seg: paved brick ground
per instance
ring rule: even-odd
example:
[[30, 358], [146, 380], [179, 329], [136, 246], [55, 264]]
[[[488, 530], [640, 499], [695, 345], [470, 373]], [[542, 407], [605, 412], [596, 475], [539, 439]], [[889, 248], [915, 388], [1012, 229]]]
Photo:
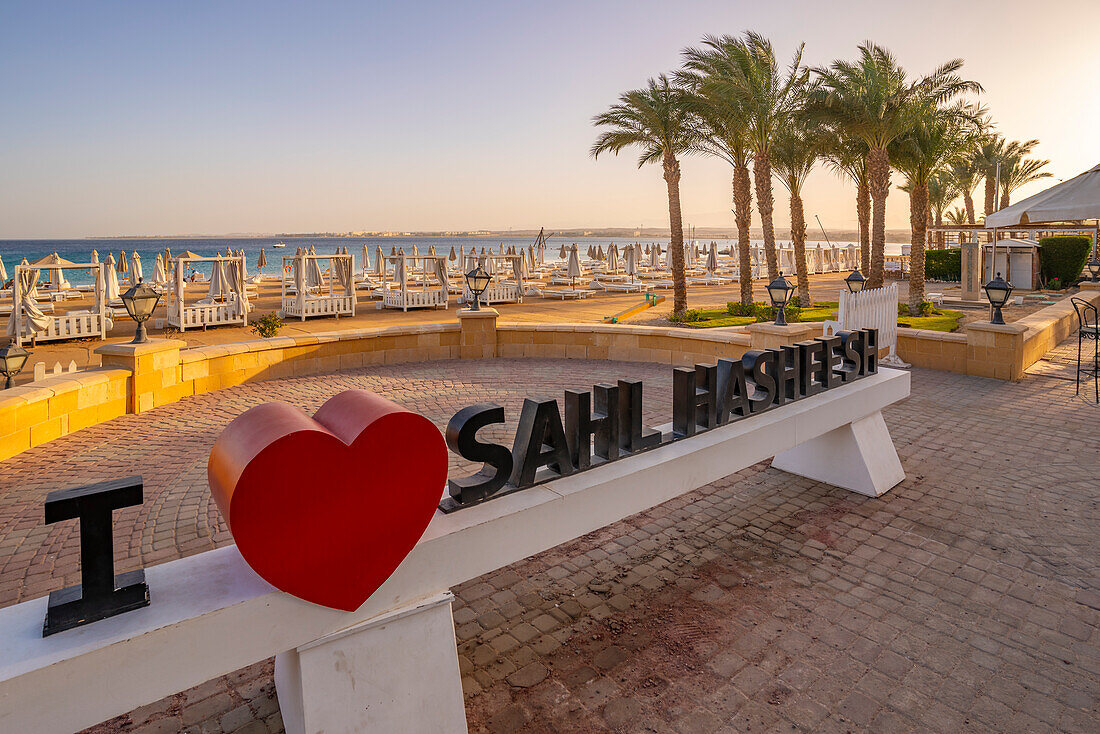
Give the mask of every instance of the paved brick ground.
[[[1097, 544], [1098, 408], [1073, 397], [1073, 385], [1065, 380], [1029, 376], [1018, 385], [915, 369], [912, 397], [886, 414], [909, 478], [885, 497], [871, 500], [772, 470], [765, 462], [664, 505], [456, 588], [455, 618], [470, 727], [475, 732], [992, 731], [1097, 731], [1100, 685], [1100, 555]], [[0, 605], [40, 595], [76, 578], [73, 528], [41, 526], [41, 499], [48, 490], [87, 479], [138, 471], [148, 476], [147, 501], [142, 508], [119, 514], [119, 567], [155, 563], [229, 542], [203, 484], [206, 453], [218, 428], [247, 406], [278, 397], [311, 410], [340, 388], [372, 388], [443, 423], [457, 407], [482, 398], [503, 401], [514, 421], [522, 394], [547, 394], [623, 374], [645, 379], [652, 422], [667, 419], [668, 368], [651, 365], [500, 360], [412, 365], [242, 386], [82, 431], [0, 464]], [[269, 660], [100, 725], [100, 732], [281, 732]]]

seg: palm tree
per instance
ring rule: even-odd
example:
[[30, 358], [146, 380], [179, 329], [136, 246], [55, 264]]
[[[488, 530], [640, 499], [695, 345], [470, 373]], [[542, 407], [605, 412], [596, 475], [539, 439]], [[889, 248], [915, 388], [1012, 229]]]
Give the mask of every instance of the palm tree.
[[986, 216], [993, 213], [996, 209], [997, 165], [1001, 165], [1003, 178], [1005, 165], [1013, 158], [1026, 156], [1040, 142], [1035, 139], [1024, 141], [1008, 141], [998, 133], [988, 133], [981, 141], [976, 157], [977, 163], [982, 169], [985, 180], [985, 189], [984, 212]]
[[954, 225], [964, 225], [969, 223], [968, 213], [961, 207], [956, 207], [946, 212], [944, 216], [947, 223]]
[[824, 144], [824, 133], [820, 130], [793, 119], [775, 141], [771, 158], [773, 169], [777, 177], [790, 194], [790, 218], [800, 304], [804, 308], [809, 307], [811, 302], [805, 252], [806, 236], [806, 224], [801, 193], [805, 181], [821, 154]]
[[[928, 181], [929, 197], [929, 206], [932, 222], [937, 228], [943, 226], [945, 210], [962, 194], [954, 174], [954, 165], [950, 168], [937, 171]], [[937, 249], [943, 249], [945, 245], [945, 232], [936, 232], [936, 243]]]
[[872, 204], [871, 266], [868, 281], [870, 287], [881, 287], [884, 278], [885, 210], [889, 187], [890, 158], [887, 148], [892, 142], [909, 131], [927, 110], [948, 102], [962, 94], [982, 89], [977, 83], [962, 79], [957, 73], [963, 62], [959, 59], [949, 61], [925, 77], [912, 82], [888, 50], [869, 41], [859, 46], [859, 58], [854, 62], [836, 60], [830, 66], [812, 69], [816, 77], [809, 96], [808, 111], [847, 136], [861, 139], [868, 147], [868, 179]]
[[595, 159], [604, 151], [616, 154], [629, 147], [641, 148], [638, 167], [661, 161], [667, 189], [671, 238], [670, 253], [674, 286], [674, 313], [683, 313], [687, 306], [686, 278], [684, 270], [683, 229], [679, 188], [681, 173], [678, 156], [697, 150], [699, 136], [698, 129], [685, 98], [685, 92], [671, 84], [664, 74], [655, 79], [650, 79], [644, 89], [632, 90], [621, 95], [619, 102], [594, 118], [594, 125], [609, 128], [600, 134], [590, 152]]
[[829, 166], [839, 174], [850, 179], [856, 185], [856, 207], [860, 244], [860, 268], [865, 273], [870, 273], [870, 220], [871, 206], [867, 174], [867, 147], [861, 140], [842, 136], [833, 130], [831, 134], [824, 142], [823, 155]]
[[1049, 164], [1050, 160], [1031, 159], [1020, 156], [1012, 156], [1002, 165], [1001, 174], [1001, 196], [998, 208], [1002, 209], [1010, 205], [1010, 198], [1012, 193], [1024, 185], [1033, 181], [1052, 176], [1050, 172], [1039, 170]]
[[927, 227], [929, 215], [930, 183], [936, 175], [955, 162], [964, 158], [970, 152], [976, 133], [976, 120], [964, 104], [947, 108], [937, 107], [928, 108], [907, 133], [896, 139], [891, 146], [890, 153], [895, 167], [906, 176], [906, 187], [910, 201], [911, 240], [909, 292], [908, 298], [910, 313], [916, 316], [924, 299], [924, 276]]
[[703, 133], [699, 146], [702, 152], [727, 161], [733, 166], [732, 189], [733, 209], [738, 239], [740, 301], [749, 306], [753, 301], [750, 227], [752, 190], [749, 168], [751, 153], [747, 134], [748, 126], [734, 79], [738, 72], [737, 60], [728, 47], [711, 38], [704, 38], [702, 48], [684, 49], [685, 68], [676, 74], [676, 82], [691, 92], [687, 102], [700, 121]]
[[756, 32], [748, 31], [740, 39], [729, 36], [704, 38], [704, 46], [719, 49], [729, 60], [729, 76], [723, 83], [729, 94], [739, 100], [747, 126], [747, 142], [753, 156], [753, 172], [758, 210], [761, 220], [769, 279], [774, 279], [778, 274], [773, 217], [774, 204], [770, 155], [775, 139], [800, 108], [802, 92], [809, 74], [801, 64], [803, 45], [799, 46], [788, 69], [784, 71], [780, 68], [770, 41]]
[[973, 199], [974, 190], [982, 179], [984, 175], [977, 163], [976, 158], [973, 154], [954, 164], [951, 169], [951, 174], [953, 181], [964, 201], [965, 212], [967, 216], [967, 223], [975, 224], [975, 211]]

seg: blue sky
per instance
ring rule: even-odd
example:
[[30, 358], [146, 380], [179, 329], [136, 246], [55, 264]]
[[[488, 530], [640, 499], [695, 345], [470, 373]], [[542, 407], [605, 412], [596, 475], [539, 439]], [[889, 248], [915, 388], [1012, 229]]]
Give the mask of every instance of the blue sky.
[[[706, 33], [738, 33], [750, 27], [770, 36], [783, 59], [803, 40], [812, 65], [852, 55], [858, 42], [869, 37], [891, 48], [911, 73], [922, 73], [950, 57], [963, 56], [967, 74], [987, 87], [982, 98], [1009, 137], [1038, 137], [1056, 177], [1070, 177], [1100, 161], [1100, 104], [1093, 93], [1100, 52], [1090, 36], [1100, 24], [1100, 3], [1052, 2], [1041, 16], [1014, 0], [962, 4], [934, 2], [482, 2], [478, 3], [4, 2], [0, 17], [0, 237], [61, 237], [82, 235], [501, 228], [668, 225], [665, 192], [658, 168], [636, 169], [631, 155], [592, 161], [587, 152], [595, 136], [590, 120], [623, 91], [677, 65], [679, 51]], [[683, 206], [688, 224], [732, 227], [727, 165], [694, 158], [684, 162]], [[815, 174], [806, 192], [807, 210], [833, 227], [854, 227], [852, 192], [825, 170]], [[889, 208], [889, 226], [907, 226], [908, 202], [895, 194]], [[786, 226], [786, 199], [777, 193], [777, 225]]]

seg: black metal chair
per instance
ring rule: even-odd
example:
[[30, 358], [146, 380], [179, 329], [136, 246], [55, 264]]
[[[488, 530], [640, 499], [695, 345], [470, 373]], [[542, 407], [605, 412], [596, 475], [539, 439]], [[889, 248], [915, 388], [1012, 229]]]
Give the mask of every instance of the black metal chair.
[[[1074, 297], [1070, 300], [1075, 309], [1079, 321], [1076, 381], [1076, 394], [1080, 393], [1080, 378], [1082, 374], [1093, 377], [1096, 402], [1100, 404], [1100, 315], [1096, 306], [1078, 297]], [[1094, 345], [1094, 351], [1091, 368], [1087, 367], [1082, 368], [1082, 342], [1091, 340]]]

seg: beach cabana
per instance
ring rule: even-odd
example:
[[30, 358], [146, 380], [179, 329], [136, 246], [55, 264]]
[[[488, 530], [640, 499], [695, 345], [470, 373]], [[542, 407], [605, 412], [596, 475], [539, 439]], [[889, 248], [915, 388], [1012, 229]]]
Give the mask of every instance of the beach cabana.
[[[326, 255], [299, 252], [292, 256], [283, 256], [284, 272], [290, 271], [290, 278], [284, 277], [282, 284], [281, 309], [285, 317], [297, 316], [303, 321], [308, 317], [349, 315], [354, 316], [356, 302], [353, 278], [353, 257], [345, 252]], [[329, 260], [327, 283], [320, 267], [320, 260]]]
[[[412, 256], [399, 254], [386, 257], [390, 265], [396, 286], [382, 290], [382, 306], [388, 308], [399, 308], [406, 312], [409, 308], [448, 308], [450, 283], [445, 258], [441, 256]], [[419, 285], [415, 284], [410, 287], [409, 276], [419, 262], [422, 276]], [[429, 282], [429, 273], [434, 276], [435, 282]]]
[[[199, 256], [189, 251], [175, 258], [166, 299], [167, 323], [183, 332], [188, 328], [195, 328], [237, 324], [246, 325], [249, 306], [243, 279], [244, 265], [242, 257], [233, 255], [208, 257]], [[211, 283], [206, 297], [191, 304], [187, 303], [185, 291], [187, 283], [186, 272], [191, 263], [208, 262], [212, 267]], [[228, 263], [233, 263], [232, 272], [226, 271]]]
[[28, 337], [33, 342], [95, 337], [104, 339], [113, 324], [105, 295], [106, 265], [95, 263], [73, 263], [66, 260], [63, 265], [53, 264], [59, 270], [70, 268], [93, 271], [95, 275], [94, 303], [91, 309], [72, 310], [51, 316], [43, 311], [37, 303], [37, 285], [40, 272], [40, 267], [23, 262], [14, 269], [13, 305], [6, 333], [20, 346]]
[[[484, 255], [482, 264], [486, 271], [495, 276], [480, 298], [480, 302], [487, 305], [498, 303], [521, 303], [525, 292], [525, 281], [522, 255], [516, 254]], [[473, 294], [469, 291], [468, 284], [463, 282], [463, 303], [473, 303]]]

